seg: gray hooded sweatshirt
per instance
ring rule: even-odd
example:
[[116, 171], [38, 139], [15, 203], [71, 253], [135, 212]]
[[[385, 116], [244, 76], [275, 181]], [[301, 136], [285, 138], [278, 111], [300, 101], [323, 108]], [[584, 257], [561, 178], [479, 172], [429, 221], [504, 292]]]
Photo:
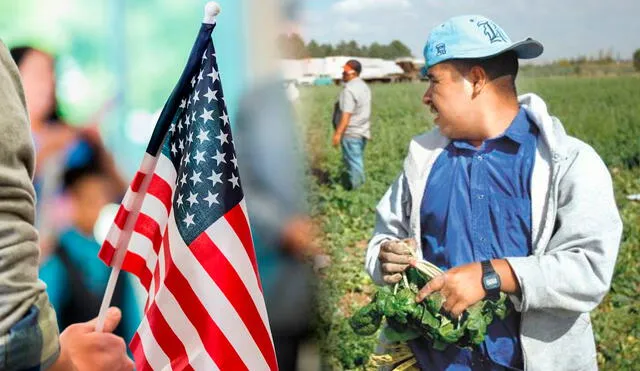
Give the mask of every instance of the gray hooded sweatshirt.
[[[527, 94], [519, 97], [519, 102], [540, 130], [532, 179], [532, 255], [525, 257], [506, 257], [519, 282], [522, 294], [509, 296], [517, 311], [521, 312], [520, 336], [524, 358], [525, 370], [597, 370], [595, 342], [589, 313], [599, 304], [609, 289], [622, 234], [622, 223], [615, 203], [611, 178], [607, 168], [596, 152], [587, 144], [567, 135], [559, 120], [549, 115], [545, 102], [535, 94]], [[434, 162], [449, 142], [437, 129], [416, 137], [411, 141], [402, 172], [377, 205], [375, 230], [368, 246], [365, 265], [366, 269], [376, 283], [383, 284], [378, 255], [383, 241], [411, 238], [420, 246], [420, 209], [425, 185]]]

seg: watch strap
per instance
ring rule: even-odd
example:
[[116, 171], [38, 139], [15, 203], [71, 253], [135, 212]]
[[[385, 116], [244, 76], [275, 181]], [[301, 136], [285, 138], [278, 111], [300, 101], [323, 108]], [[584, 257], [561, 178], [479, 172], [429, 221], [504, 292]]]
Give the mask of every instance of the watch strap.
[[500, 286], [492, 289], [488, 289], [484, 284], [484, 280], [486, 276], [492, 274], [498, 277], [498, 283], [499, 281], [499, 277], [496, 272], [491, 263], [490, 260], [485, 260], [481, 262], [483, 276], [482, 274], [482, 285], [486, 293], [485, 297], [491, 300], [495, 300], [499, 299], [500, 293]]

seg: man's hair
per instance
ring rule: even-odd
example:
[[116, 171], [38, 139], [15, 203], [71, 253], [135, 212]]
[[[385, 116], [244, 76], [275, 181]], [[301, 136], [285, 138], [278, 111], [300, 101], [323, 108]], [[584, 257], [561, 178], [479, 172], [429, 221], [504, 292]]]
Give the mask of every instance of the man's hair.
[[346, 65], [348, 65], [358, 74], [356, 75], [360, 75], [361, 71], [362, 71], [362, 67], [360, 62], [354, 59], [352, 59], [348, 61], [347, 60]]
[[501, 77], [511, 77], [505, 81], [498, 84], [499, 88], [503, 91], [517, 95], [515, 83], [519, 67], [519, 64], [517, 56], [512, 50], [498, 55], [486, 58], [470, 59], [457, 59], [452, 61], [459, 73], [463, 74], [463, 75], [470, 71], [474, 66], [480, 66], [485, 72], [489, 80], [494, 80]]

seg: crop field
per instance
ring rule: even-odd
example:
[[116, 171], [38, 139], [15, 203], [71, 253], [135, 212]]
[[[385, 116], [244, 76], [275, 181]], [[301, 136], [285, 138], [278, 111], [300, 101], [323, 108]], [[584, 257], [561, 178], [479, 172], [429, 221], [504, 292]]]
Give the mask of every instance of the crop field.
[[[375, 336], [361, 337], [354, 334], [345, 320], [356, 307], [368, 302], [374, 287], [363, 267], [366, 245], [374, 226], [374, 209], [379, 199], [400, 172], [410, 139], [431, 127], [431, 115], [421, 102], [426, 84], [373, 85], [372, 141], [368, 143], [365, 153], [366, 184], [356, 191], [347, 191], [340, 184], [342, 166], [340, 150], [331, 146], [331, 109], [340, 89], [336, 86], [302, 89], [302, 120], [309, 150], [311, 173], [311, 203], [314, 216], [322, 222], [324, 233], [322, 239], [324, 248], [331, 259], [330, 266], [321, 271], [318, 332], [326, 369], [360, 369], [377, 343]], [[626, 195], [640, 192], [640, 76], [594, 78], [558, 77], [521, 79], [518, 84], [519, 92], [535, 92], [545, 99], [552, 114], [560, 118], [568, 132], [592, 145], [604, 159], [613, 177], [617, 202], [624, 222], [624, 234], [610, 293], [592, 314], [600, 367], [604, 370], [630, 370], [640, 364], [640, 202], [627, 200]]]

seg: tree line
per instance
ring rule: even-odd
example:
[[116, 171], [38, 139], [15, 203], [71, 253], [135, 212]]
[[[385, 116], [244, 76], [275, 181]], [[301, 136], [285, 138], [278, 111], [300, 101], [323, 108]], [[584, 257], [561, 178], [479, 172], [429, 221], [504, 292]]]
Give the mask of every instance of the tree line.
[[283, 57], [291, 59], [312, 58], [321, 58], [333, 56], [348, 56], [389, 59], [393, 59], [412, 56], [411, 51], [405, 44], [398, 40], [394, 40], [387, 44], [382, 44], [375, 42], [369, 45], [360, 45], [355, 40], [347, 41], [341, 41], [334, 45], [327, 43], [320, 44], [314, 40], [305, 43], [301, 36], [295, 33], [288, 35], [280, 35], [278, 41], [278, 46]]
[[[388, 59], [394, 59], [404, 57], [412, 57], [411, 50], [399, 40], [394, 40], [388, 44], [382, 44], [375, 42], [369, 45], [360, 44], [354, 40], [348, 41], [341, 41], [335, 45], [328, 43], [319, 43], [313, 40], [306, 43], [300, 35], [294, 33], [287, 35], [280, 35], [278, 41], [278, 46], [283, 57], [291, 59], [314, 58], [321, 58], [333, 56], [347, 56]], [[588, 58], [584, 56], [570, 59], [562, 59], [552, 62], [553, 65], [568, 66], [579, 65], [588, 63], [593, 64], [608, 64], [614, 62], [613, 54], [612, 50], [604, 51], [601, 50], [597, 58]], [[634, 52], [632, 59], [635, 69], [640, 72], [640, 48]]]

